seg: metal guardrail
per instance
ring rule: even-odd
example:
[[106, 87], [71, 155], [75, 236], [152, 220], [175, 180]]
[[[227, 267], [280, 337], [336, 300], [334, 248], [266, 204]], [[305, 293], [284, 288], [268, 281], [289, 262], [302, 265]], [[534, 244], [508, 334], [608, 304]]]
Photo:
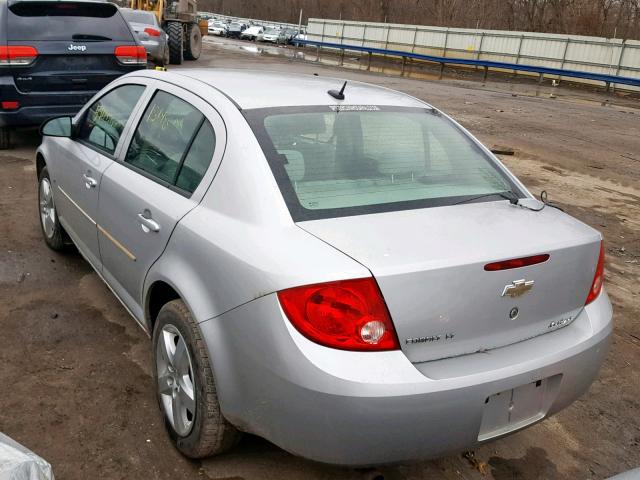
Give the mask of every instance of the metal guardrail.
[[346, 44], [297, 39], [296, 43], [300, 45], [315, 46], [319, 48], [325, 48], [368, 53], [369, 57], [369, 67], [372, 55], [379, 55], [399, 57], [403, 59], [402, 71], [404, 72], [404, 63], [407, 58], [437, 63], [441, 65], [441, 73], [445, 65], [461, 65], [483, 67], [485, 80], [489, 69], [495, 69], [539, 73], [541, 82], [545, 75], [553, 75], [561, 77], [571, 77], [604, 82], [607, 88], [613, 84], [619, 84], [640, 87], [640, 78], [636, 78], [588, 72], [522, 64], [470, 59], [434, 56], [415, 53], [405, 51], [385, 49]]

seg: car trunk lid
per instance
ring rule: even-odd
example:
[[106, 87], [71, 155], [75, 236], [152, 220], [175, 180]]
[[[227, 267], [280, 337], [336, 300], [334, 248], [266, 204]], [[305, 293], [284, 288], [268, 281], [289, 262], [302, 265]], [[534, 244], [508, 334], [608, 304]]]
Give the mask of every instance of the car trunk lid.
[[[538, 212], [512, 206], [507, 202], [486, 202], [474, 204], [318, 220], [298, 223], [300, 227], [348, 255], [368, 268], [377, 280], [388, 307], [404, 353], [415, 363], [479, 352], [511, 344], [546, 333], [570, 324], [583, 307], [595, 272], [601, 237], [597, 231], [551, 207]], [[549, 254], [549, 260], [534, 265], [504, 270], [486, 271], [484, 267], [490, 262]], [[530, 289], [519, 286], [522, 281], [529, 282]], [[513, 297], [508, 292], [521, 293]]]

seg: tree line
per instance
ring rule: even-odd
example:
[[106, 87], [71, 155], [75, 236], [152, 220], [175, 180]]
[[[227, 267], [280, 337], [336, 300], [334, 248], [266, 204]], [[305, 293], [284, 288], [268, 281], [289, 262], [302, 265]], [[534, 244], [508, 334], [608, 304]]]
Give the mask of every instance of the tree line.
[[283, 0], [275, 1], [253, 0], [199, 0], [198, 9], [229, 15], [297, 23], [300, 9], [303, 9], [303, 24], [310, 18], [322, 18], [426, 25], [435, 26], [540, 32], [584, 35], [626, 39], [640, 39], [640, 0]]

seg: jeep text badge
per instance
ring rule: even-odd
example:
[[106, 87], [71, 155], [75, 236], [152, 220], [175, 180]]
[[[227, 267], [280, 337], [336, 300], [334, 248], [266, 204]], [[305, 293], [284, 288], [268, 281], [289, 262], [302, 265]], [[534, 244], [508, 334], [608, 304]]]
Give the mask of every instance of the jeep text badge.
[[77, 45], [71, 44], [68, 46], [68, 50], [71, 51], [78, 51], [85, 52], [87, 49], [88, 48], [84, 45]]
[[523, 279], [514, 281], [510, 284], [505, 286], [501, 296], [503, 297], [508, 295], [512, 298], [518, 297], [523, 295], [528, 292], [533, 288], [534, 284], [534, 280], [528, 280]]

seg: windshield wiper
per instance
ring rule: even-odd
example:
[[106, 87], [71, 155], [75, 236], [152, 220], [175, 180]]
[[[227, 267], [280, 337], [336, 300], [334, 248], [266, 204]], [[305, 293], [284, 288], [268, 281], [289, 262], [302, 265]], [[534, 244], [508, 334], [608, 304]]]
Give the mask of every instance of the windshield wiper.
[[112, 39], [104, 36], [88, 34], [73, 34], [72, 36], [72, 40], [77, 41], [112, 41]]
[[480, 195], [463, 200], [452, 205], [456, 205], [471, 202], [480, 199], [493, 196], [499, 196], [509, 201], [511, 205], [523, 208], [536, 212], [540, 212], [548, 205], [553, 206], [561, 210], [559, 207], [556, 207], [546, 201], [546, 191], [544, 192], [545, 196], [541, 195], [540, 207], [535, 207], [525, 200], [535, 200], [524, 198], [525, 202], [521, 203], [521, 198], [518, 197], [516, 193], [511, 190], [503, 192], [497, 192]]
[[480, 195], [473, 197], [455, 203], [452, 205], [457, 205], [466, 203], [474, 201], [480, 199], [495, 196], [499, 196], [509, 201], [513, 205], [518, 205], [519, 199], [517, 195], [513, 191], [509, 190], [504, 192], [496, 192], [485, 194]]

